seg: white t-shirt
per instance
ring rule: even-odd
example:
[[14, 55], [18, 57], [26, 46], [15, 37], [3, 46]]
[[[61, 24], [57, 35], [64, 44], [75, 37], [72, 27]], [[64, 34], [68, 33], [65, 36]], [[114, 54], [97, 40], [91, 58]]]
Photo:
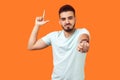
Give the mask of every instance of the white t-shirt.
[[84, 28], [80, 29], [76, 29], [74, 33], [68, 38], [65, 37], [63, 29], [62, 31], [57, 31], [49, 33], [49, 34], [42, 38], [43, 41], [47, 44], [52, 46], [53, 56], [53, 62], [54, 66], [52, 76], [52, 80], [84, 80], [84, 65], [85, 61], [86, 53], [82, 53], [78, 51], [77, 52], [77, 47], [79, 42], [78, 39], [81, 34], [85, 33], [89, 35], [89, 32]]

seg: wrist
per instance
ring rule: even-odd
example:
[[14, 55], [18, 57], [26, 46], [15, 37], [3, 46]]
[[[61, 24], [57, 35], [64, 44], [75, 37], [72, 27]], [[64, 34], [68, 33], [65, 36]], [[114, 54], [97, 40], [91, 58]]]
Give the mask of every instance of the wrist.
[[36, 27], [40, 27], [41, 26], [37, 24], [33, 25]]

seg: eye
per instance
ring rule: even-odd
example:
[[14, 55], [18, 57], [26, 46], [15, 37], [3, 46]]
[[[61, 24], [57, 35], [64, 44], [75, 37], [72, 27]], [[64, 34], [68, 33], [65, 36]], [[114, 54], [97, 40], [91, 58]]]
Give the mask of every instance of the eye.
[[68, 19], [71, 20], [73, 19], [73, 16], [69, 16]]
[[65, 21], [67, 19], [65, 18], [61, 18], [62, 21]]

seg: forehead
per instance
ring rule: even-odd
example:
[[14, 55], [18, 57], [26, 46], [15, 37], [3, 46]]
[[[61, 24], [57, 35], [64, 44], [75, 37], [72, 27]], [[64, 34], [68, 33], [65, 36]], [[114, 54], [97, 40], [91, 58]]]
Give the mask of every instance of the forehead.
[[66, 11], [61, 13], [60, 14], [60, 18], [65, 17], [74, 16], [74, 15], [73, 11]]

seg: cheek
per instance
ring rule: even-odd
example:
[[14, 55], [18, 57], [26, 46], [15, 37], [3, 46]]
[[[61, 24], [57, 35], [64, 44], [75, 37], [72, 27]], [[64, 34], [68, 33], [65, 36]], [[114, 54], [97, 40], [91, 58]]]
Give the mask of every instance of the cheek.
[[74, 20], [70, 22], [73, 24], [75, 24], [75, 20]]
[[60, 21], [59, 24], [63, 26], [65, 23], [64, 21]]

